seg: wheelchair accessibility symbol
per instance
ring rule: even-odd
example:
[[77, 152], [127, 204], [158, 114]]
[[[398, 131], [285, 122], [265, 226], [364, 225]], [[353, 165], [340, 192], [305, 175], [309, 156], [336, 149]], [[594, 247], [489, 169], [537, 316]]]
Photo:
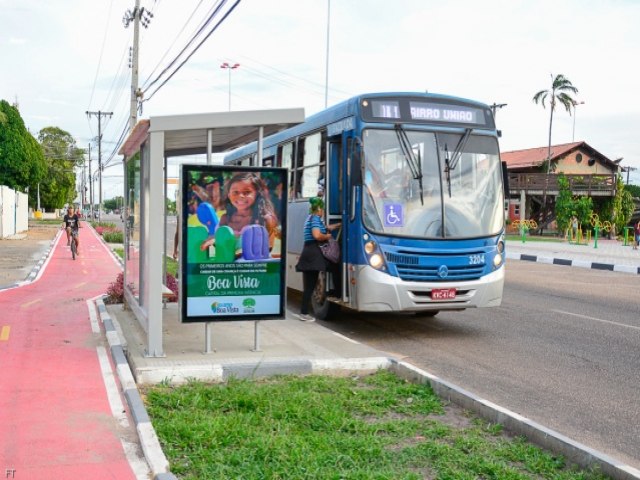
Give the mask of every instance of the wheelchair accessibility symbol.
[[383, 222], [385, 227], [400, 227], [404, 226], [404, 219], [403, 204], [385, 204], [383, 212]]

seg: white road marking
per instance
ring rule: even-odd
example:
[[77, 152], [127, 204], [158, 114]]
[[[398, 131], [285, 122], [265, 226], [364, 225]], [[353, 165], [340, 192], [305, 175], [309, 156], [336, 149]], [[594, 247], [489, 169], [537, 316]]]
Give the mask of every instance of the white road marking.
[[336, 332], [332, 332], [334, 335], [342, 339], [351, 343], [359, 345], [361, 343], [348, 337]]
[[597, 318], [579, 314], [558, 310], [551, 310], [554, 312], [591, 320], [617, 326], [624, 327], [636, 330], [640, 330], [640, 327], [620, 323], [602, 319]]
[[97, 352], [99, 361], [110, 407], [113, 415], [121, 426], [127, 428], [129, 427], [129, 423], [113, 371], [105, 348], [101, 346], [97, 346]]
[[100, 329], [97, 317], [96, 309], [95, 308], [95, 304], [92, 299], [86, 301], [86, 302], [89, 312], [90, 321], [93, 333], [100, 333]]
[[138, 480], [148, 480], [150, 477], [150, 470], [146, 461], [139, 453], [139, 445], [125, 440], [121, 439], [122, 446], [128, 461], [135, 475]]

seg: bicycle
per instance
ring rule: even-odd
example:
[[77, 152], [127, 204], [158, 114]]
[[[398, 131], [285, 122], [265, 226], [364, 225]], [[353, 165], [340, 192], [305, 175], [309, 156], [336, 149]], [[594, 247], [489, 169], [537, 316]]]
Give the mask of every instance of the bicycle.
[[78, 233], [79, 235], [78, 229], [71, 229], [71, 240], [70, 244], [72, 256], [73, 261], [74, 260], [76, 259], [77, 251], [77, 241]]

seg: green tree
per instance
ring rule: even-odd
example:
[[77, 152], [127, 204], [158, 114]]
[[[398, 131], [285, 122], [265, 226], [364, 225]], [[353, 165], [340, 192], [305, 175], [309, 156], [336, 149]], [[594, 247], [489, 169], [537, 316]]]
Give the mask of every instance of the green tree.
[[[551, 75], [552, 81], [551, 88], [539, 91], [533, 96], [533, 100], [536, 104], [541, 103], [544, 109], [546, 106], [545, 101], [549, 98], [550, 110], [550, 116], [548, 140], [548, 153], [546, 161], [546, 174], [549, 174], [551, 159], [552, 131], [554, 113], [557, 105], [562, 104], [571, 116], [571, 108], [576, 105], [576, 101], [567, 91], [577, 95], [578, 90], [564, 75], [560, 74], [556, 76]], [[543, 194], [542, 208], [546, 209], [546, 188]]]
[[25, 191], [29, 186], [29, 204], [35, 205], [37, 186], [38, 182], [46, 176], [46, 165], [42, 150], [35, 138], [28, 131], [18, 110], [2, 99], [0, 105], [0, 146], [0, 183], [16, 190]]
[[635, 207], [631, 193], [625, 189], [625, 186], [621, 175], [616, 175], [616, 196], [605, 203], [601, 211], [600, 220], [609, 220], [613, 225], [615, 230], [611, 232], [611, 236], [615, 238], [617, 232], [621, 232], [624, 226], [628, 224], [632, 216]]
[[116, 196], [115, 198], [109, 199], [103, 201], [103, 205], [105, 210], [109, 210], [113, 211], [121, 209], [124, 204], [124, 198], [121, 196]]
[[168, 213], [171, 214], [175, 214], [176, 212], [176, 201], [170, 200], [169, 198], [165, 198], [166, 208]]
[[47, 179], [40, 184], [41, 205], [48, 209], [60, 208], [68, 203], [72, 203], [76, 196], [76, 179], [75, 168], [83, 165], [84, 159], [84, 150], [77, 147], [75, 139], [67, 132], [57, 127], [46, 127], [39, 131], [38, 138], [43, 149], [47, 166]]
[[567, 92], [577, 94], [578, 90], [564, 75], [560, 74], [554, 77], [552, 76], [552, 81], [551, 88], [539, 91], [534, 95], [533, 100], [536, 104], [541, 103], [544, 109], [546, 106], [545, 101], [550, 98], [550, 117], [548, 141], [548, 153], [547, 160], [550, 160], [551, 156], [552, 132], [553, 118], [556, 107], [558, 103], [562, 104], [571, 115], [571, 108], [575, 106], [576, 102], [574, 98], [570, 96]]
[[586, 226], [590, 224], [590, 218], [593, 212], [593, 201], [591, 197], [586, 197], [584, 196], [574, 200], [573, 207], [573, 211], [578, 219], [580, 225], [583, 231], [586, 231]]
[[556, 202], [555, 207], [556, 221], [559, 233], [565, 232], [569, 226], [571, 216], [575, 214], [574, 209], [574, 202], [568, 179], [561, 172], [558, 176], [559, 193]]
[[636, 185], [630, 184], [625, 186], [625, 191], [627, 191], [635, 198], [640, 198], [640, 186]]
[[593, 209], [593, 202], [591, 198], [582, 196], [577, 198], [573, 197], [568, 180], [564, 174], [560, 173], [558, 176], [559, 194], [556, 200], [555, 210], [557, 223], [559, 232], [565, 232], [569, 226], [571, 218], [574, 214], [577, 218], [579, 223], [584, 231], [584, 226], [588, 225]]

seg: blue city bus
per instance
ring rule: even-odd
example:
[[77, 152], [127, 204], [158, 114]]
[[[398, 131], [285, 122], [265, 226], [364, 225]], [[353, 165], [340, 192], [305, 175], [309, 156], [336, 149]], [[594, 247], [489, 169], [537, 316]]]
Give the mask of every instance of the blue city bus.
[[324, 195], [326, 223], [343, 223], [337, 235], [341, 248], [342, 290], [338, 298], [327, 298], [332, 276], [322, 275], [312, 301], [314, 316], [325, 320], [341, 306], [365, 312], [414, 312], [431, 317], [439, 312], [500, 305], [504, 282], [505, 240], [503, 166], [500, 160], [497, 132], [491, 107], [478, 102], [450, 96], [425, 93], [371, 93], [357, 96], [311, 116], [303, 123], [265, 138], [262, 144], [262, 156], [257, 155], [257, 141], [240, 148], [225, 156], [224, 164], [287, 167], [289, 171], [288, 191], [275, 192], [274, 202], [288, 202], [287, 247], [287, 286], [302, 292], [302, 275], [294, 270], [303, 246], [303, 225], [308, 215], [309, 197]]

